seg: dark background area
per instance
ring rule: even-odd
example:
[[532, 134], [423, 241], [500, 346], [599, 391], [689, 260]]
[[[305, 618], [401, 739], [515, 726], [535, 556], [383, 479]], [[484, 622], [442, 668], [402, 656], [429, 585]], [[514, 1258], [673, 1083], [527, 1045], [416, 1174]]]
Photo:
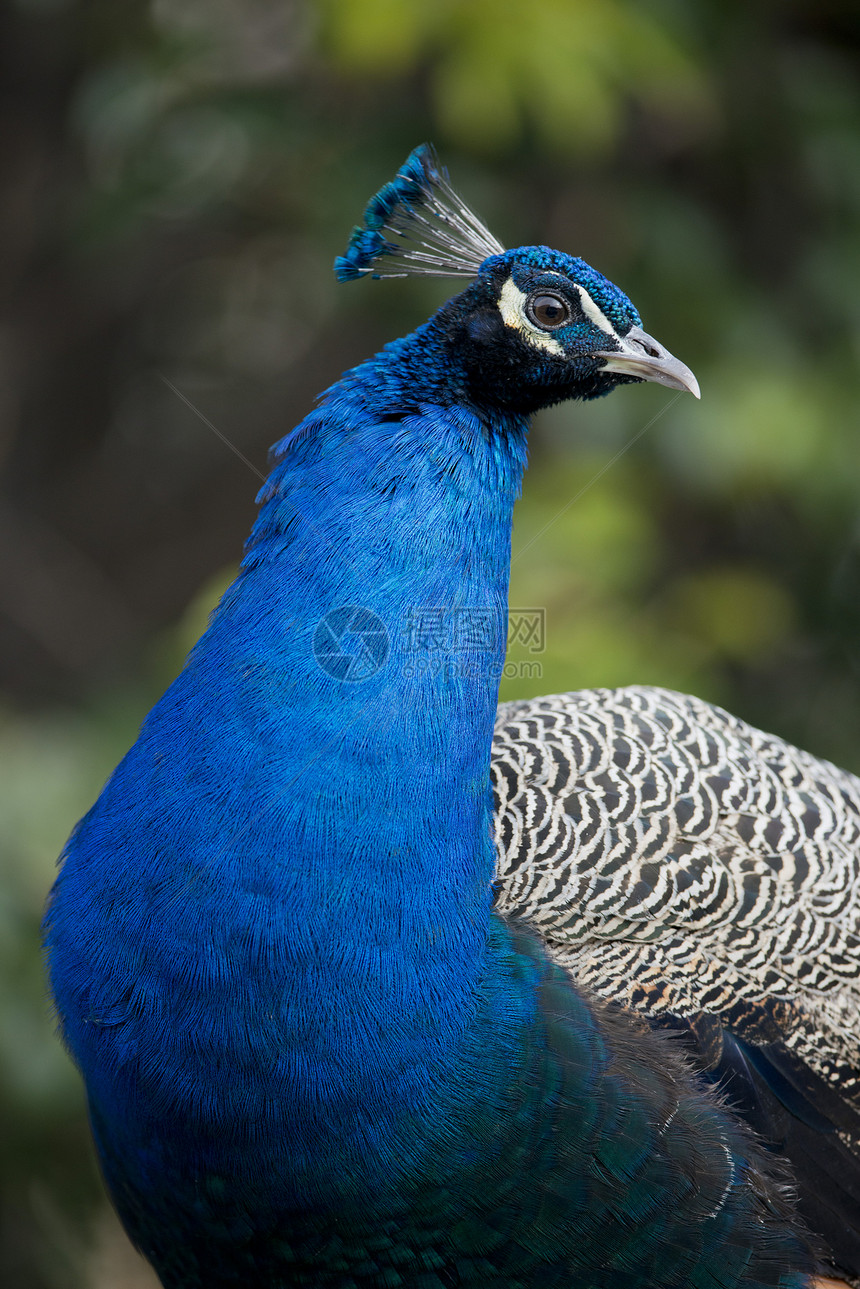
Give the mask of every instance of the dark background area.
[[511, 606], [546, 609], [546, 652], [513, 651], [504, 696], [643, 681], [689, 690], [860, 772], [860, 373], [860, 10], [835, 0], [742, 3], [727, 0], [225, 0], [7, 0], [0, 19], [0, 899], [0, 1283], [13, 1289], [134, 1289], [148, 1283], [107, 1218], [91, 1159], [78, 1080], [54, 1039], [37, 944], [40, 910], [62, 842], [192, 643], [237, 560], [260, 482], [219, 435], [263, 473], [268, 446], [306, 413], [316, 393], [386, 340], [417, 325], [457, 284], [413, 281], [335, 285], [330, 268], [365, 203], [418, 141], [434, 140], [460, 191], [506, 245], [543, 241], [583, 256], [630, 294], [650, 331], [697, 371], [703, 402], [656, 387], [626, 387], [599, 404], [566, 406], [538, 418], [515, 534]]

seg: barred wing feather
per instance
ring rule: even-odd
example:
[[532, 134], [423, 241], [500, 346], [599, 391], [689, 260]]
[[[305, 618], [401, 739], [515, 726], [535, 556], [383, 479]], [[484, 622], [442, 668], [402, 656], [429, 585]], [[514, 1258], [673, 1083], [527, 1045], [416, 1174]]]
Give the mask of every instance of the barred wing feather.
[[765, 1138], [786, 1155], [794, 1166], [806, 1219], [831, 1242], [833, 1263], [857, 1277], [860, 1270], [860, 780], [695, 698], [654, 687], [586, 691], [506, 704], [499, 708], [493, 758], [498, 866], [497, 908], [540, 928], [552, 956], [594, 993], [644, 1014], [653, 1025], [679, 1029], [694, 1059]]

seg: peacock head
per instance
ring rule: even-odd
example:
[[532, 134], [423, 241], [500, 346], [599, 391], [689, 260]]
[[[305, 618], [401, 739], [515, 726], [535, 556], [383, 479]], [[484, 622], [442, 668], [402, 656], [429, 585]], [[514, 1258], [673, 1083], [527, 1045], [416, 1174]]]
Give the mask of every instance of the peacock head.
[[600, 397], [622, 382], [651, 381], [700, 396], [695, 375], [642, 328], [640, 316], [626, 295], [583, 260], [540, 245], [506, 251], [452, 189], [431, 148], [426, 144], [414, 149], [395, 178], [373, 197], [365, 210], [364, 225], [355, 229], [345, 255], [335, 261], [335, 272], [341, 282], [368, 275], [378, 278], [423, 274], [471, 278], [471, 285], [445, 305], [434, 321], [449, 343], [451, 365], [476, 401], [525, 413], [565, 399]]

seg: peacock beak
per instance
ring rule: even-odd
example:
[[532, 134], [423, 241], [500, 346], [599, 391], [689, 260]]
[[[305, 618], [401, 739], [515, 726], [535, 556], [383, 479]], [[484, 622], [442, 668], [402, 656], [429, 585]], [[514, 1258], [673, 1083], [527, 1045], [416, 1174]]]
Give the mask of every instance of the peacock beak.
[[700, 389], [696, 378], [690, 369], [675, 357], [640, 327], [634, 325], [623, 338], [618, 338], [619, 349], [610, 351], [597, 351], [594, 356], [605, 359], [604, 371], [632, 376], [644, 381], [651, 381], [671, 388], [691, 392], [696, 398], [700, 398]]

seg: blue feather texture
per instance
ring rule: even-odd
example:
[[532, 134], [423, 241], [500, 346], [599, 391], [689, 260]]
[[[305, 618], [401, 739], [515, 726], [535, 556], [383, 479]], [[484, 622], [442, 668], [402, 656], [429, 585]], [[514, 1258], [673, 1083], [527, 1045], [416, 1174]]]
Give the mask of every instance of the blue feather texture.
[[[539, 246], [484, 256], [471, 284], [425, 324], [342, 377], [276, 449], [241, 570], [188, 661], [68, 843], [46, 916], [47, 955], [64, 1038], [86, 1081], [94, 1135], [108, 1185], [126, 1227], [169, 1289], [302, 1286], [578, 1286], [582, 1289], [730, 1289], [742, 1285], [800, 1289], [810, 1259], [781, 1186], [764, 1168], [752, 1139], [695, 1081], [662, 1038], [583, 997], [530, 931], [493, 913], [490, 750], [505, 640], [512, 514], [525, 466], [530, 412], [562, 398], [594, 398], [648, 370], [677, 375], [677, 360], [636, 340], [641, 320], [626, 296], [582, 261]], [[373, 221], [422, 190], [414, 153], [405, 174], [373, 207]], [[427, 630], [427, 621], [466, 623], [456, 642]]]

